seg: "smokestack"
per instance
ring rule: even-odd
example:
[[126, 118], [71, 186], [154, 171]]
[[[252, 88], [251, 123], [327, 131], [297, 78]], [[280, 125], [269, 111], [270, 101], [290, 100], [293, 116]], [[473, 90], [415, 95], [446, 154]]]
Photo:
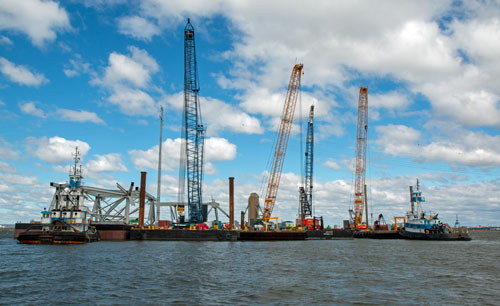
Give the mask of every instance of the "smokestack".
[[411, 212], [413, 216], [414, 213], [414, 204], [412, 195], [413, 193], [413, 187], [411, 186], [409, 187], [410, 191], [410, 196], [411, 208]]
[[144, 172], [141, 172], [141, 178], [140, 197], [139, 216], [139, 226], [141, 229], [144, 225], [144, 217], [145, 203], [145, 199], [146, 179], [146, 172], [142, 171]]
[[241, 211], [241, 220], [240, 227], [242, 231], [245, 227], [245, 212], [243, 211]]
[[234, 177], [229, 177], [229, 220], [231, 229], [235, 228], [234, 227]]

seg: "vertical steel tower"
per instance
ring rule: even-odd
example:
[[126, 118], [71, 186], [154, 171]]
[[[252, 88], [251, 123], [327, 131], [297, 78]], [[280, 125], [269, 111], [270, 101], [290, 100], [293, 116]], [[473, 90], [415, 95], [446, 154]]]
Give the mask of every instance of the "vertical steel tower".
[[309, 116], [308, 126], [307, 131], [306, 146], [305, 159], [305, 178], [304, 191], [303, 196], [301, 190], [301, 195], [302, 219], [308, 217], [312, 217], [312, 200], [313, 178], [313, 158], [314, 136], [313, 117], [314, 119], [314, 105], [311, 105]]
[[367, 135], [368, 111], [368, 104], [367, 87], [361, 87], [359, 96], [358, 109], [357, 136], [356, 164], [355, 173], [355, 182], [354, 205], [355, 214], [354, 223], [355, 227], [362, 224], [362, 218], [364, 206], [366, 205], [364, 188], [365, 184], [366, 168]]
[[202, 217], [202, 196], [204, 137], [205, 129], [202, 122], [198, 96], [199, 90], [195, 46], [195, 34], [189, 18], [184, 31], [184, 57], [185, 61], [184, 88], [184, 111], [185, 133], [186, 168], [187, 180], [187, 192], [189, 212], [189, 223], [198, 223], [203, 222]]

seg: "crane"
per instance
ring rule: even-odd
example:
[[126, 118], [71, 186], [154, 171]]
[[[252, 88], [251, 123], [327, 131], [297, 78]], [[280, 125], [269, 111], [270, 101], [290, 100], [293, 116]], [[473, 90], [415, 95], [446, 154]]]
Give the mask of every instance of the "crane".
[[195, 33], [189, 17], [184, 32], [184, 57], [185, 61], [184, 74], [184, 116], [186, 164], [187, 184], [187, 193], [189, 213], [189, 223], [199, 223], [204, 221], [202, 217], [202, 186], [203, 174], [204, 142], [205, 128], [202, 122], [198, 96], [199, 92], [195, 46]]
[[312, 217], [312, 200], [313, 178], [313, 158], [314, 136], [314, 128], [313, 124], [314, 110], [314, 105], [311, 105], [309, 115], [307, 130], [306, 142], [305, 163], [305, 182], [304, 187], [299, 187], [300, 199], [300, 217], [302, 221], [307, 217]]
[[275, 150], [268, 182], [263, 213], [263, 218], [264, 222], [268, 223], [274, 207], [280, 181], [281, 174], [285, 157], [288, 142], [293, 120], [298, 94], [300, 90], [300, 83], [303, 65], [301, 64], [296, 64], [293, 68], [289, 83], [281, 118], [280, 128], [279, 128], [275, 146]]
[[361, 87], [359, 96], [358, 109], [357, 134], [356, 164], [355, 173], [355, 182], [354, 205], [354, 228], [358, 229], [362, 223], [363, 210], [366, 204], [365, 189], [366, 161], [368, 117], [368, 87]]

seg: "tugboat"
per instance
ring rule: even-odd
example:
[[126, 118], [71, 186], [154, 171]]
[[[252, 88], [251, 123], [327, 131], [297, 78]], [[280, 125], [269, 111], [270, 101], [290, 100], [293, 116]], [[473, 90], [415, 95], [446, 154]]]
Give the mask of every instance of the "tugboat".
[[407, 213], [406, 220], [404, 224], [404, 230], [400, 232], [401, 237], [405, 239], [432, 240], [457, 240], [470, 241], [471, 239], [468, 233], [468, 229], [465, 227], [457, 227], [453, 228], [448, 225], [441, 222], [438, 218], [438, 214], [426, 216], [422, 209], [421, 203], [425, 201], [420, 190], [420, 185], [418, 179], [415, 188], [410, 185], [411, 203], [411, 210]]
[[54, 197], [48, 210], [44, 209], [41, 213], [41, 222], [30, 227], [23, 232], [19, 234], [17, 238], [19, 243], [28, 244], [81, 244], [100, 240], [99, 234], [93, 226], [87, 221], [90, 216], [89, 210], [83, 205], [84, 197], [80, 187], [83, 179], [80, 162], [80, 154], [77, 147], [74, 156], [74, 166], [70, 167], [69, 183], [59, 184], [51, 183], [51, 186], [61, 190]]

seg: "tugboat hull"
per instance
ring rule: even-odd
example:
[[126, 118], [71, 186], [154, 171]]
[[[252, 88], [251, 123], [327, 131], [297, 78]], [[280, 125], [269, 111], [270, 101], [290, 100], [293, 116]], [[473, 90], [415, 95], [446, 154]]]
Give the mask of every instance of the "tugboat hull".
[[400, 234], [403, 239], [420, 240], [432, 240], [453, 241], [470, 241], [471, 239], [469, 235], [465, 233], [415, 233], [403, 231]]
[[31, 231], [28, 230], [20, 234], [17, 238], [20, 244], [83, 244], [89, 242], [94, 242], [99, 240], [99, 237], [97, 233], [92, 234], [80, 232], [74, 232], [52, 231], [41, 231], [37, 230]]

